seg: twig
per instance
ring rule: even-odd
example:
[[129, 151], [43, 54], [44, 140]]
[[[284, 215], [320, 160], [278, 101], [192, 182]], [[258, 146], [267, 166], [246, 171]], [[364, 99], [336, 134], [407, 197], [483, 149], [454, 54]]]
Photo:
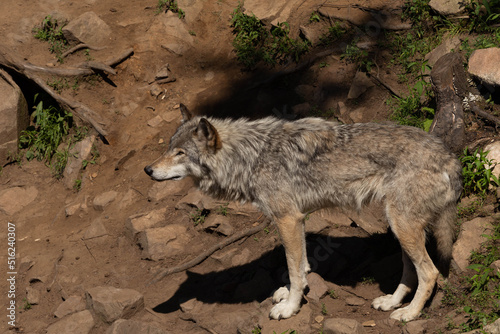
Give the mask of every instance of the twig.
[[486, 112], [479, 107], [474, 103], [473, 102], [469, 102], [469, 104], [471, 111], [475, 113], [478, 116], [486, 119], [494, 123], [498, 126], [500, 126], [500, 118], [494, 116]]
[[146, 286], [148, 286], [157, 282], [167, 276], [179, 272], [184, 271], [197, 265], [203, 261], [215, 252], [240, 239], [257, 233], [267, 227], [270, 221], [267, 220], [257, 226], [233, 235], [224, 239], [223, 241], [211, 247], [207, 250], [203, 252], [195, 258], [181, 265], [167, 269], [160, 270], [156, 273], [154, 278], [149, 281]]
[[91, 255], [95, 262], [97, 262], [96, 258], [94, 256], [87, 245], [84, 239], [82, 237], [81, 239], [90, 255]]

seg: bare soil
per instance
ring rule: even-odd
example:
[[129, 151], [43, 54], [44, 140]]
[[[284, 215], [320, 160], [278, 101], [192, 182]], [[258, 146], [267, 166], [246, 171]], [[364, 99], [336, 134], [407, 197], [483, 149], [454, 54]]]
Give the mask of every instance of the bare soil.
[[[292, 106], [306, 102], [320, 110], [337, 109], [337, 102], [345, 102], [349, 111], [356, 111], [356, 121], [386, 121], [389, 111], [384, 101], [391, 95], [385, 88], [374, 86], [357, 99], [347, 101], [347, 94], [357, 69], [355, 65], [339, 60], [340, 52], [318, 59], [302, 70], [279, 78], [266, 84], [259, 84], [280, 69], [260, 68], [253, 72], [243, 71], [237, 61], [231, 44], [233, 36], [229, 21], [237, 1], [200, 1], [201, 10], [193, 17], [188, 9], [185, 18], [189, 30], [195, 34], [192, 49], [182, 55], [177, 55], [162, 47], [162, 36], [149, 29], [158, 17], [153, 0], [90, 0], [73, 2], [50, 0], [32, 2], [5, 0], [0, 2], [2, 43], [31, 63], [45, 65], [54, 60], [47, 43], [35, 39], [30, 30], [49, 14], [71, 20], [86, 11], [93, 11], [111, 27], [113, 34], [106, 49], [89, 52], [95, 60], [105, 60], [130, 47], [134, 48], [134, 55], [116, 67], [117, 74], [104, 80], [79, 80], [77, 89], [65, 88], [63, 94], [88, 105], [109, 119], [107, 143], [99, 139], [95, 144], [100, 156], [97, 164], [89, 164], [83, 173], [81, 191], [67, 190], [62, 181], [54, 178], [44, 162], [33, 161], [5, 166], [0, 177], [0, 189], [35, 186], [39, 194], [35, 201], [11, 217], [0, 216], [4, 226], [7, 221], [16, 223], [18, 263], [32, 259], [33, 267], [19, 274], [17, 283], [18, 305], [22, 306], [26, 287], [31, 286], [41, 290], [40, 302], [27, 310], [18, 309], [18, 326], [6, 332], [43, 333], [48, 325], [57, 321], [52, 313], [67, 296], [84, 294], [91, 287], [103, 285], [134, 289], [144, 294], [146, 307], [133, 319], [155, 323], [173, 333], [198, 333], [215, 332], [206, 314], [219, 321], [218, 315], [239, 315], [260, 309], [263, 316], [256, 318], [254, 326], [261, 325], [263, 333], [281, 333], [292, 328], [302, 333], [319, 332], [324, 319], [332, 317], [355, 319], [362, 323], [373, 319], [375, 326], [365, 328], [366, 333], [401, 333], [404, 325], [388, 320], [388, 314], [369, 307], [373, 298], [393, 291], [399, 280], [401, 268], [399, 247], [390, 233], [371, 235], [356, 225], [328, 227], [309, 235], [309, 252], [319, 254], [313, 269], [323, 277], [336, 296], [325, 296], [318, 302], [307, 299], [299, 315], [287, 320], [271, 321], [266, 316], [270, 306], [269, 295], [282, 284], [286, 268], [284, 254], [274, 227], [219, 251], [245, 255], [244, 249], [249, 250], [243, 263], [235, 266], [230, 262], [211, 257], [189, 271], [171, 275], [154, 285], [146, 286], [146, 282], [160, 269], [185, 262], [225, 237], [193, 225], [190, 210], [175, 210], [175, 204], [194, 186], [190, 180], [180, 180], [177, 193], [156, 202], [148, 200], [148, 193], [155, 183], [143, 172], [144, 166], [159, 157], [181, 119], [177, 104], [183, 103], [196, 113], [236, 117], [257, 117], [277, 113], [291, 113]], [[141, 250], [124, 228], [128, 217], [163, 207], [168, 207], [167, 223], [185, 224], [193, 237], [185, 254], [158, 261], [141, 259]], [[177, 81], [160, 85], [164, 92], [157, 97], [150, 95], [150, 82], [158, 70], [167, 63]], [[298, 25], [309, 24], [309, 16], [320, 2], [306, 1], [291, 16], [289, 21], [293, 33], [298, 35]], [[445, 329], [448, 310], [435, 299], [435, 305], [425, 309], [425, 318], [435, 323], [436, 331]], [[390, 58], [390, 50], [380, 50], [379, 66], [385, 79], [403, 92], [407, 86], [398, 84], [396, 74], [383, 66]], [[118, 192], [118, 198], [101, 212], [92, 207], [93, 197], [110, 190]], [[260, 213], [249, 211], [242, 215], [230, 215], [238, 229], [248, 228], [260, 219]], [[107, 229], [107, 236], [84, 240], [83, 236], [91, 224], [99, 218]], [[194, 298], [201, 303], [199, 319], [181, 309], [181, 304]], [[67, 57], [60, 68], [87, 60], [81, 51]], [[153, 127], [147, 123], [157, 115], [171, 115], [173, 120]], [[80, 202], [84, 207], [72, 216], [66, 216], [65, 207]], [[91, 334], [105, 333], [109, 325], [98, 320]], [[346, 299], [353, 296], [365, 301], [359, 305], [348, 305]], [[3, 278], [0, 283], [3, 301], [7, 287]], [[23, 88], [29, 103], [34, 93], [27, 88]], [[2, 330], [8, 330], [6, 318], [2, 316]], [[2, 227], [0, 240], [5, 240], [6, 228]]]

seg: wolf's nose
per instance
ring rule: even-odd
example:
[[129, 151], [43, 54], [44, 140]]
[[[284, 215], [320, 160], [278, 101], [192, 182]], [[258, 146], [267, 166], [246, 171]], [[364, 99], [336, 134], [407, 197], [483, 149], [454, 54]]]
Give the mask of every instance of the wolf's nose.
[[153, 168], [152, 170], [151, 165], [150, 167], [149, 165], [145, 167], [144, 170], [147, 175], [151, 176], [153, 173]]

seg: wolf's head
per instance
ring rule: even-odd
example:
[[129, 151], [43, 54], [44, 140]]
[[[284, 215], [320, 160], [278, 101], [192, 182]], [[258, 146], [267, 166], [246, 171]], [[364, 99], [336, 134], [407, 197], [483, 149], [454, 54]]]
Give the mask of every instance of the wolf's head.
[[168, 150], [159, 158], [151, 164], [145, 167], [144, 170], [151, 178], [158, 181], [169, 180], [180, 180], [189, 175], [200, 177], [204, 174], [203, 165], [199, 160], [204, 156], [215, 154], [221, 147], [221, 141], [218, 133], [214, 126], [205, 118], [194, 117], [182, 103], [180, 107], [183, 118], [183, 122], [177, 130], [170, 140]]

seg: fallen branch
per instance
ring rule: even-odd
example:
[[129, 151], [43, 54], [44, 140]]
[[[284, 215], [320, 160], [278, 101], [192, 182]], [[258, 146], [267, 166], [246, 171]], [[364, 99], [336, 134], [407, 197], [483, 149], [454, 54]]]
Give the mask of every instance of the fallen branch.
[[494, 116], [490, 114], [483, 110], [474, 103], [473, 102], [469, 102], [469, 107], [472, 112], [478, 116], [488, 120], [494, 123], [498, 126], [500, 126], [500, 118]]
[[233, 235], [224, 239], [223, 241], [211, 247], [207, 250], [203, 252], [195, 258], [181, 265], [166, 269], [161, 270], [156, 273], [154, 278], [149, 281], [146, 286], [148, 286], [157, 282], [167, 276], [176, 273], [184, 271], [193, 267], [197, 265], [203, 261], [215, 252], [242, 238], [250, 236], [257, 233], [261, 231], [268, 226], [270, 221], [267, 220], [257, 226]]
[[[83, 43], [82, 43], [73, 47], [61, 54], [60, 59], [64, 58], [73, 53], [81, 49], [102, 50], [105, 47], [97, 47], [91, 46], [87, 44]], [[58, 61], [56, 60], [55, 59], [52, 63], [54, 64]]]
[[0, 66], [6, 67], [35, 82], [40, 88], [46, 92], [64, 108], [71, 111], [84, 121], [92, 125], [100, 135], [105, 138], [108, 134], [103, 126], [109, 123], [102, 116], [80, 102], [67, 98], [61, 96], [46, 84], [45, 80], [38, 76], [37, 72], [60, 76], [70, 76], [89, 75], [95, 73], [95, 71], [101, 71], [112, 74], [116, 74], [116, 71], [111, 67], [120, 63], [133, 53], [133, 49], [128, 49], [119, 55], [103, 63], [95, 62], [88, 62], [82, 63], [73, 68], [53, 68], [34, 65], [24, 61], [10, 51], [5, 47], [0, 45]]

